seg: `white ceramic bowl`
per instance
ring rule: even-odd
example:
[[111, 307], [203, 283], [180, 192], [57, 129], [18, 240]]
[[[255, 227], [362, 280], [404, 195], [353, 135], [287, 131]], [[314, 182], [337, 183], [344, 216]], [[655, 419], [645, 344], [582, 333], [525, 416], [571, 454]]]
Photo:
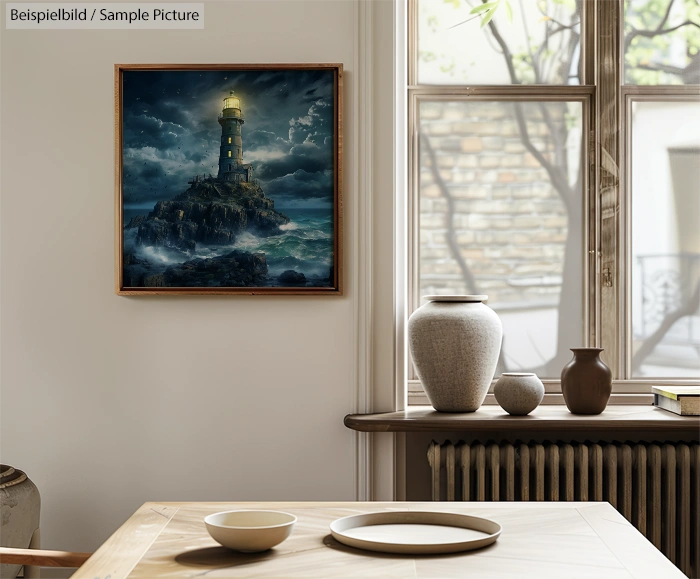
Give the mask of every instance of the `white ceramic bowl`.
[[242, 552], [251, 553], [265, 551], [284, 541], [291, 533], [297, 519], [294, 515], [280, 511], [258, 510], [237, 510], [215, 513], [205, 517], [204, 521], [209, 534], [218, 542], [225, 547]]

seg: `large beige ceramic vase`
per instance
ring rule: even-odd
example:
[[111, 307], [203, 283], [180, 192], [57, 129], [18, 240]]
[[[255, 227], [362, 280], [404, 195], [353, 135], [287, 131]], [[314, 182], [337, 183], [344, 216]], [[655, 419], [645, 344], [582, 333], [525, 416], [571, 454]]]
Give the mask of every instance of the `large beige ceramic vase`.
[[[40, 496], [37, 488], [24, 472], [7, 465], [0, 464], [0, 547], [27, 548], [37, 539], [35, 532], [39, 529], [40, 509]], [[1, 564], [0, 569], [0, 578], [16, 577], [21, 566], [14, 564]], [[38, 547], [35, 541], [34, 547]], [[25, 577], [29, 576], [25, 572]]]
[[428, 301], [411, 315], [408, 322], [408, 339], [411, 354], [416, 371], [431, 404], [436, 410], [444, 412], [472, 412], [477, 410], [484, 401], [495, 372], [502, 340], [502, 326], [499, 318], [494, 311], [483, 303], [488, 299], [486, 295], [464, 295], [460, 296], [425, 296]]

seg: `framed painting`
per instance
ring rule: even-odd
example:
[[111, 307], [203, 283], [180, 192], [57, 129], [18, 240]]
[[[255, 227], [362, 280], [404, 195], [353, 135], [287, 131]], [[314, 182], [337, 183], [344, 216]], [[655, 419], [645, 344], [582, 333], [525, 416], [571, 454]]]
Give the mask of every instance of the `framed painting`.
[[115, 65], [116, 141], [116, 291], [119, 295], [212, 294], [342, 295], [342, 64], [208, 65], [167, 65]]

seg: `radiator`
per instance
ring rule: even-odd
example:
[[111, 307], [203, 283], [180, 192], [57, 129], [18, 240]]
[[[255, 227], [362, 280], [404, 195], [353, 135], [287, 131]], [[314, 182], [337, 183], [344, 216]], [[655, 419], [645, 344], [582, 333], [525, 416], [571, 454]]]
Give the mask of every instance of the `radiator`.
[[433, 500], [494, 501], [608, 501], [614, 507], [689, 577], [700, 577], [700, 445], [696, 443], [603, 443], [599, 444], [537, 443], [452, 443], [448, 441], [441, 445], [433, 441], [428, 449], [428, 460], [431, 468]]

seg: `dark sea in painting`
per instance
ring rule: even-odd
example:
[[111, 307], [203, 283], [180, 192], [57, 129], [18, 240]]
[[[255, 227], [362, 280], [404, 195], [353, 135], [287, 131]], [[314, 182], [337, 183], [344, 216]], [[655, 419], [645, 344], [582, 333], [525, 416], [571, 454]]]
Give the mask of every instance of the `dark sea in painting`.
[[[328, 278], [332, 263], [333, 247], [333, 227], [331, 211], [322, 209], [279, 209], [291, 219], [289, 224], [281, 226], [279, 235], [259, 238], [249, 233], [243, 233], [232, 248], [253, 252], [261, 252], [266, 255], [269, 275], [275, 277], [287, 270], [303, 272], [307, 278]], [[207, 251], [220, 251], [220, 248], [212, 248]], [[197, 252], [203, 254], [204, 249]]]
[[[125, 249], [133, 252], [140, 259], [166, 266], [183, 263], [194, 258], [211, 258], [227, 254], [236, 249], [254, 253], [265, 253], [268, 267], [269, 285], [277, 285], [275, 279], [285, 271], [292, 270], [303, 273], [310, 282], [328, 279], [332, 265], [334, 248], [333, 233], [333, 217], [331, 209], [320, 209], [280, 208], [279, 211], [290, 218], [290, 222], [280, 227], [279, 234], [259, 237], [249, 232], [242, 233], [232, 245], [198, 245], [195, 252], [185, 252], [166, 247], [148, 246], [138, 246], [134, 244], [136, 230], [125, 230]], [[144, 208], [137, 206], [124, 207], [125, 224], [138, 215], [146, 216], [151, 208]]]

